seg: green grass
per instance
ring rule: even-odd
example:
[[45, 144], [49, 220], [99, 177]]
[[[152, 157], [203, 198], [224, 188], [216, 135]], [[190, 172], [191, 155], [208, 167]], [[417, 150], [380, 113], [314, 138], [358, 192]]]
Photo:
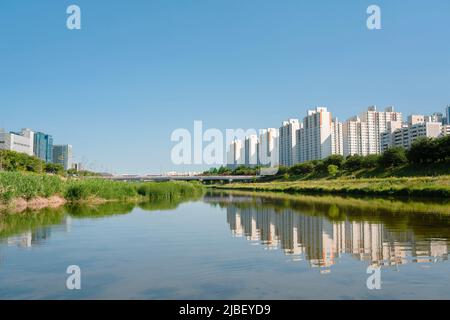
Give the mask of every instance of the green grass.
[[353, 195], [395, 196], [418, 197], [433, 197], [445, 199], [450, 199], [450, 176], [441, 176], [437, 177], [395, 178], [350, 179], [346, 178], [314, 180], [292, 181], [276, 181], [261, 183], [238, 183], [219, 186], [215, 186], [217, 188], [256, 191], [277, 192], [282, 192], [294, 194], [330, 194]]
[[180, 199], [201, 194], [203, 189], [201, 184], [197, 183], [183, 182], [141, 183], [136, 183], [120, 182], [94, 178], [90, 179], [62, 179], [61, 177], [43, 174], [24, 173], [12, 172], [0, 172], [0, 203], [6, 204], [10, 203], [13, 199], [21, 198], [28, 200], [40, 197], [47, 198], [51, 196], [60, 196], [71, 202], [81, 202], [95, 199], [108, 200], [121, 200], [134, 199], [142, 201], [146, 201], [158, 199]]

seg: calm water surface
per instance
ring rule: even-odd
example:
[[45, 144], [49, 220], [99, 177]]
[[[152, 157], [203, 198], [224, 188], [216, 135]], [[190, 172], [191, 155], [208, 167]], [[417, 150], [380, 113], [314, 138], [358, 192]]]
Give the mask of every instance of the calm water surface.
[[[444, 215], [400, 212], [396, 209], [379, 208], [376, 201], [368, 201], [368, 205], [359, 205], [344, 199], [322, 201], [311, 197], [300, 201], [268, 198], [259, 195], [212, 193], [199, 200], [177, 204], [150, 204], [138, 206], [127, 204], [110, 204], [97, 207], [70, 207], [54, 210], [0, 216], [0, 299], [11, 299], [237, 299], [450, 299], [450, 265], [448, 258], [450, 239], [450, 218]], [[78, 265], [82, 271], [81, 290], [66, 290], [66, 270], [69, 265]], [[381, 290], [367, 289], [367, 267], [381, 267]]]

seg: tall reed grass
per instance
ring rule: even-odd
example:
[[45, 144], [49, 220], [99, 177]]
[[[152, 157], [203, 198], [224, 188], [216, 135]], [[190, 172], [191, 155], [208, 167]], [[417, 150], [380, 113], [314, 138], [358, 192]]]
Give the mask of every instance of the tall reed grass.
[[158, 183], [154, 182], [144, 183], [138, 183], [120, 182], [101, 179], [63, 179], [57, 176], [41, 174], [30, 174], [14, 172], [0, 172], [0, 203], [8, 203], [17, 198], [22, 198], [28, 200], [40, 197], [60, 196], [65, 198], [68, 202], [75, 202], [93, 199], [115, 200], [138, 199], [142, 200], [163, 199], [181, 199], [190, 196], [194, 196], [202, 193], [202, 185], [198, 183], [184, 182], [166, 182]]

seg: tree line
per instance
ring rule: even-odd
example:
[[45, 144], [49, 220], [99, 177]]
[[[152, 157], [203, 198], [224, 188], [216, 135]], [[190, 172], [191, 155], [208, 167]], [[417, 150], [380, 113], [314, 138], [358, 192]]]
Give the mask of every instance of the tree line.
[[74, 174], [86, 176], [89, 175], [95, 175], [97, 174], [87, 171], [82, 171], [78, 172], [73, 169], [65, 170], [62, 164], [48, 163], [34, 156], [30, 156], [24, 153], [19, 153], [14, 151], [6, 150], [0, 150], [0, 171], [18, 172], [22, 172], [45, 173], [59, 175], [65, 175], [67, 174], [72, 175]]

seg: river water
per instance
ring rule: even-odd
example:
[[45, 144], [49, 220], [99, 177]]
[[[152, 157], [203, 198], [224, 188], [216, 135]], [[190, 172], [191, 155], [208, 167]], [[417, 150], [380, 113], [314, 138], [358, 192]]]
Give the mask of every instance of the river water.
[[[68, 207], [0, 216], [0, 299], [294, 299], [450, 299], [450, 263], [447, 258], [450, 245], [450, 211], [448, 204], [425, 203], [391, 200], [349, 199], [333, 197], [294, 197], [280, 198], [256, 194], [222, 192], [207, 194], [201, 199], [180, 203], [152, 203], [140, 205], [113, 203], [100, 206]], [[68, 290], [66, 280], [72, 275], [65, 272], [70, 265], [79, 267], [81, 290]]]

